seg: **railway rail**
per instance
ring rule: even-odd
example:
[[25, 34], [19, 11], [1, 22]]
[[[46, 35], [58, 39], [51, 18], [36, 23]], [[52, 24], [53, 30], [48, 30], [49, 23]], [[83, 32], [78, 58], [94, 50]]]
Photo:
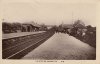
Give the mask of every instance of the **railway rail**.
[[37, 36], [38, 37], [40, 35], [44, 34], [44, 32], [42, 33], [34, 34], [28, 35], [17, 37], [5, 39], [2, 40], [3, 43], [1, 44], [3, 45], [2, 48], [4, 50], [5, 50], [16, 45], [16, 46], [20, 44], [30, 40], [31, 39]]
[[[25, 37], [25, 36], [21, 38], [20, 38], [19, 42], [18, 39], [15, 43], [14, 41], [14, 44], [12, 44], [7, 47], [6, 47], [3, 45], [4, 48], [2, 48], [2, 58], [5, 59], [20, 59], [21, 58], [31, 51], [37, 47], [49, 38], [54, 34], [54, 31], [52, 29], [48, 31], [43, 33], [33, 35], [29, 35]], [[14, 39], [14, 38], [13, 37], [13, 39]]]

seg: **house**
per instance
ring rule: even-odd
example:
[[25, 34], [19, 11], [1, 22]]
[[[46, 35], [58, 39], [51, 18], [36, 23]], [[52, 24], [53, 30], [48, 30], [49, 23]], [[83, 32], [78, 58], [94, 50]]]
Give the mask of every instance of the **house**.
[[40, 27], [40, 25], [32, 22], [33, 23], [23, 23], [22, 26], [22, 32], [27, 32], [38, 31]]

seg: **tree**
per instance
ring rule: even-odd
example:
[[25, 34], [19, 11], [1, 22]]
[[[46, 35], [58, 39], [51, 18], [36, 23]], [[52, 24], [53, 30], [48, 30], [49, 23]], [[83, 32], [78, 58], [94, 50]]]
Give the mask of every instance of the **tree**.
[[75, 27], [80, 28], [85, 28], [85, 24], [80, 20], [79, 20], [75, 21], [76, 22], [72, 25]]
[[2, 29], [3, 33], [10, 33], [11, 31], [11, 23], [3, 22], [2, 23]]

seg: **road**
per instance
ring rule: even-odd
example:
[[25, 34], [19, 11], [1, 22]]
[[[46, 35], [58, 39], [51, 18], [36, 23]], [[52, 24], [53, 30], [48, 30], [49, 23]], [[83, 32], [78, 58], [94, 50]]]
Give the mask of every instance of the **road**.
[[68, 34], [59, 33], [55, 33], [54, 35], [38, 47], [23, 57], [22, 59], [27, 59], [42, 60], [88, 60], [95, 59], [96, 53], [96, 49], [83, 42], [82, 42], [79, 40], [73, 37], [68, 35]]

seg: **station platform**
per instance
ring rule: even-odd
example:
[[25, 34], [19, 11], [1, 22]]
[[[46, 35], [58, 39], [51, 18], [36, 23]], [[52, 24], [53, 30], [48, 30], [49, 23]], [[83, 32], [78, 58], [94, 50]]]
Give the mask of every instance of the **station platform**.
[[46, 32], [44, 31], [38, 31], [36, 32], [25, 32], [13, 33], [6, 34], [2, 34], [2, 39], [7, 39], [17, 37], [24, 36], [28, 35], [41, 33]]

